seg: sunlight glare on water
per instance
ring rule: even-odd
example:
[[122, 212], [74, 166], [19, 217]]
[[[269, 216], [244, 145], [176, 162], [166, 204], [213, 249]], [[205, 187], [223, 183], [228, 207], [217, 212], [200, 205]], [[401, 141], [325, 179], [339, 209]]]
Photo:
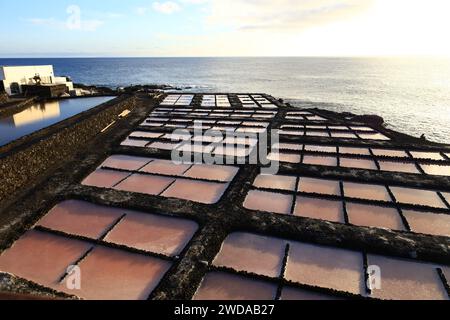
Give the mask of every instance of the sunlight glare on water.
[[440, 58], [287, 58], [121, 58], [25, 59], [0, 59], [0, 65], [21, 65], [54, 64], [56, 74], [71, 76], [74, 82], [115, 87], [136, 84], [168, 84], [198, 92], [263, 92], [295, 102], [305, 101], [316, 102], [317, 106], [339, 111], [348, 111], [360, 114], [377, 114], [383, 116], [391, 128], [416, 136], [426, 133], [427, 138], [436, 141], [449, 143], [450, 127], [450, 59]]

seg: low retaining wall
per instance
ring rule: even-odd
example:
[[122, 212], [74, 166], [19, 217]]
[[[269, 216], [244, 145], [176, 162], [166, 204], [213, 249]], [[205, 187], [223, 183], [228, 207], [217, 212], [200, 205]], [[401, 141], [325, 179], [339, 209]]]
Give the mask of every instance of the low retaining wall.
[[[8, 97], [6, 93], [1, 93], [0, 91], [0, 104], [5, 103], [9, 102], [8, 101]], [[1, 88], [0, 90], [1, 92]]]
[[103, 129], [118, 117], [120, 113], [127, 109], [132, 110], [135, 106], [137, 99], [133, 96], [119, 98], [101, 105], [95, 108], [31, 135], [12, 144], [0, 148], [0, 206], [4, 204], [10, 199], [14, 198], [17, 194], [26, 192], [44, 177], [71, 159], [74, 154], [82, 149]]

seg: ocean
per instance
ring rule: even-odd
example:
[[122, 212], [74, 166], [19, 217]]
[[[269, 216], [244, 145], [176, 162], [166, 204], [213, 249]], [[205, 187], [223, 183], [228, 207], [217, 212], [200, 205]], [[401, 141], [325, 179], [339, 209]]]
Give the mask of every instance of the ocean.
[[0, 65], [25, 65], [48, 64], [54, 65], [56, 74], [70, 76], [74, 82], [115, 87], [136, 84], [166, 84], [186, 88], [194, 92], [264, 92], [299, 105], [303, 102], [314, 102], [317, 107], [338, 111], [347, 111], [359, 114], [377, 114], [383, 117], [390, 128], [415, 136], [419, 136], [424, 133], [429, 140], [450, 144], [450, 59], [426, 58], [57, 58], [43, 59], [0, 59]]

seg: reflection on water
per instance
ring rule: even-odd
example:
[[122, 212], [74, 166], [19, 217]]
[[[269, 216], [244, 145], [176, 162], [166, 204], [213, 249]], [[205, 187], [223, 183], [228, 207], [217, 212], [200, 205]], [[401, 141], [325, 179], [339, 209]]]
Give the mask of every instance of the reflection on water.
[[60, 110], [60, 106], [58, 101], [52, 101], [52, 102], [36, 104], [25, 110], [16, 114], [12, 116], [13, 123], [15, 127], [19, 127], [48, 119], [59, 117], [61, 113]]
[[112, 97], [92, 97], [94, 98], [71, 99], [41, 103], [37, 103], [32, 105], [26, 109], [10, 116], [0, 118], [0, 145], [4, 145], [19, 138], [54, 124], [103, 103], [112, 99]]

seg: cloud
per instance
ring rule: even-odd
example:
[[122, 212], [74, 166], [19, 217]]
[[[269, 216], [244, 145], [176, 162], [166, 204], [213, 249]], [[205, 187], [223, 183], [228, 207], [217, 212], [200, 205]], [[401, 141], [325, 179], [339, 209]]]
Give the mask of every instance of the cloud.
[[209, 24], [218, 25], [224, 25], [238, 29], [245, 30], [271, 30], [296, 31], [310, 27], [321, 25], [340, 20], [353, 16], [366, 10], [374, 3], [374, 0], [268, 0], [211, 0], [210, 14], [207, 20]]
[[171, 1], [167, 1], [165, 2], [154, 2], [152, 5], [153, 9], [158, 12], [165, 14], [171, 14], [181, 10], [181, 6], [177, 3]]

